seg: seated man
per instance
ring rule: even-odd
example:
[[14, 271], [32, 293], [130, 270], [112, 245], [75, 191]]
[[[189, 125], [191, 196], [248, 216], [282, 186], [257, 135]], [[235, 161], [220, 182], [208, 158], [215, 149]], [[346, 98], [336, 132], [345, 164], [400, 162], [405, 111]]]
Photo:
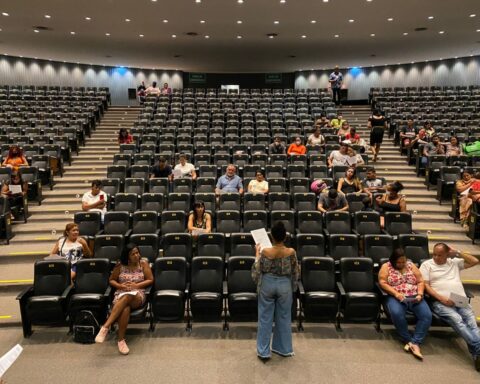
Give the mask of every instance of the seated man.
[[368, 194], [371, 198], [374, 193], [385, 193], [385, 187], [383, 179], [377, 177], [375, 168], [372, 167], [367, 169], [366, 178], [362, 180], [363, 192]]
[[440, 138], [436, 135], [434, 135], [431, 142], [426, 145], [425, 146], [423, 150], [423, 155], [421, 159], [421, 162], [422, 166], [426, 167], [428, 163], [428, 159], [430, 156], [437, 155], [444, 155], [445, 153], [445, 148], [440, 142]]
[[460, 274], [461, 270], [473, 267], [480, 262], [477, 258], [469, 254], [455, 250], [444, 243], [437, 243], [433, 249], [433, 257], [421, 264], [420, 270], [423, 275], [426, 291], [433, 298], [432, 311], [440, 317], [452, 327], [466, 342], [469, 350], [474, 360], [476, 370], [480, 372], [480, 331], [478, 327], [475, 315], [472, 309], [471, 305], [456, 301], [458, 295], [462, 297], [466, 300], [466, 294], [461, 281]]
[[318, 208], [322, 213], [326, 212], [335, 211], [348, 211], [349, 208], [348, 203], [343, 193], [338, 193], [336, 189], [332, 188], [326, 193], [322, 193], [319, 195]]
[[172, 170], [171, 165], [167, 164], [166, 160], [163, 156], [161, 157], [160, 157], [157, 164], [152, 168], [152, 172], [151, 177], [160, 178], [169, 178], [170, 180], [173, 178], [172, 174]]
[[100, 180], [94, 180], [91, 184], [91, 190], [83, 194], [82, 201], [82, 210], [90, 212], [100, 212], [102, 221], [103, 223], [104, 215], [107, 210], [107, 201], [108, 197], [106, 193], [101, 190], [102, 184]]
[[349, 145], [346, 143], [341, 142], [339, 150], [333, 150], [330, 154], [328, 158], [328, 166], [331, 167], [335, 165], [348, 165], [348, 158], [349, 160], [348, 151]]
[[286, 149], [284, 144], [282, 142], [280, 137], [278, 136], [276, 136], [273, 143], [269, 145], [269, 153], [270, 155], [275, 154], [284, 154], [286, 153]]
[[216, 186], [215, 192], [217, 196], [223, 193], [233, 193], [237, 192], [243, 194], [244, 190], [242, 180], [236, 173], [236, 166], [230, 163], [227, 167], [225, 175], [221, 176], [218, 180]]

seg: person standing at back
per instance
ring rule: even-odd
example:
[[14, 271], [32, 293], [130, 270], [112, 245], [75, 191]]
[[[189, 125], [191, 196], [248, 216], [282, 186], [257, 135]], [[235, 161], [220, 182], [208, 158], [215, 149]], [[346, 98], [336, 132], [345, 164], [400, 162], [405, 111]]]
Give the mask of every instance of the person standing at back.
[[337, 66], [336, 65], [334, 71], [330, 74], [329, 81], [332, 91], [332, 98], [333, 102], [338, 105], [341, 102], [340, 97], [340, 91], [342, 86], [343, 80], [343, 76], [341, 72], [339, 72], [339, 67]]
[[[292, 343], [291, 318], [293, 294], [299, 274], [299, 268], [295, 250], [285, 246], [286, 230], [283, 222], [278, 222], [272, 226], [271, 232], [273, 240], [273, 247], [261, 249], [259, 245], [256, 246], [256, 260], [252, 267], [252, 276], [257, 285], [258, 301], [257, 357], [265, 362], [270, 359], [272, 352], [285, 357], [294, 356]], [[273, 321], [275, 324], [272, 341], [272, 333]]]

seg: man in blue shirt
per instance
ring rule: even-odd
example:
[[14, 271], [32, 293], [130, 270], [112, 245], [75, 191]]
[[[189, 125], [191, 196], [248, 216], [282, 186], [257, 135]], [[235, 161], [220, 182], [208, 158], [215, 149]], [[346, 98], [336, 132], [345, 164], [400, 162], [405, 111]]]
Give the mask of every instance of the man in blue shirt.
[[329, 81], [331, 85], [333, 98], [333, 102], [335, 102], [335, 104], [340, 104], [340, 92], [342, 85], [343, 81], [343, 77], [342, 73], [339, 72], [339, 67], [335, 66], [334, 72], [330, 73]]
[[234, 164], [229, 164], [226, 170], [226, 174], [219, 178], [216, 187], [215, 192], [217, 196], [223, 193], [233, 193], [231, 192], [243, 194], [243, 187], [242, 180], [236, 173], [236, 168]]

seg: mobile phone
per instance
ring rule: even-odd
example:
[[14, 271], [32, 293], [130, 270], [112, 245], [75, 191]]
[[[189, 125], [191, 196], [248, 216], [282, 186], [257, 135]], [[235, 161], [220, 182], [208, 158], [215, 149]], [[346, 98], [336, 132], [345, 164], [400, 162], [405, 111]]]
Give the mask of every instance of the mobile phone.
[[99, 197], [99, 198], [102, 202], [104, 200], [104, 196], [102, 193]]

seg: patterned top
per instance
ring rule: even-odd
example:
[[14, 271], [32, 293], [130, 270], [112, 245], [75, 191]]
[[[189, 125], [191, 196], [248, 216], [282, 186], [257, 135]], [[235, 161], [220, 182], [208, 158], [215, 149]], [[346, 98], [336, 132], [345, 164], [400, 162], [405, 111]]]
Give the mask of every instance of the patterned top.
[[[121, 264], [120, 267], [121, 268], [118, 280], [119, 284], [132, 283], [139, 283], [145, 280], [144, 272], [141, 264], [136, 268], [132, 270], [126, 266]], [[128, 291], [122, 290], [116, 290], [115, 293], [113, 303], [117, 302], [120, 294]], [[137, 291], [142, 298], [142, 305], [145, 301], [145, 289], [138, 289]]]
[[390, 262], [387, 263], [388, 269], [388, 274], [387, 281], [390, 286], [398, 292], [406, 296], [416, 296], [418, 292], [417, 279], [414, 273], [412, 268], [413, 264], [411, 261], [407, 261], [405, 274], [395, 269]]
[[296, 254], [285, 257], [270, 259], [262, 255], [256, 260], [252, 267], [252, 278], [257, 284], [257, 288], [260, 288], [262, 274], [269, 273], [278, 276], [287, 276], [291, 278], [292, 282], [292, 288], [295, 289], [295, 286], [299, 277], [300, 272]]

